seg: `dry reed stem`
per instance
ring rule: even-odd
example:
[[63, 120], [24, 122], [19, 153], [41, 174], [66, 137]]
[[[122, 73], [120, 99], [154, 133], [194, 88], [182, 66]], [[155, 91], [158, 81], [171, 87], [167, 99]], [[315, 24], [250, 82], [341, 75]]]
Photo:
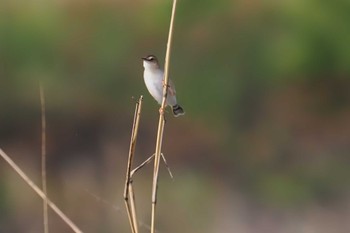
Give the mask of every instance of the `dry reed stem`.
[[173, 29], [176, 7], [177, 0], [173, 0], [173, 4], [172, 8], [171, 19], [169, 28], [169, 32], [167, 46], [164, 68], [164, 76], [163, 97], [162, 102], [159, 113], [159, 121], [157, 135], [155, 154], [154, 167], [153, 179], [152, 192], [152, 204], [151, 227], [151, 233], [155, 233], [155, 217], [156, 213], [157, 191], [158, 181], [159, 169], [159, 165], [161, 154], [162, 141], [163, 137], [165, 121], [164, 116], [164, 110], [166, 106], [166, 101], [168, 92], [169, 74], [168, 76], [169, 70], [169, 65], [171, 52], [171, 48], [173, 33]]
[[131, 176], [133, 161], [136, 145], [139, 125], [142, 107], [142, 102], [143, 98], [142, 94], [139, 99], [136, 103], [132, 130], [130, 143], [128, 160], [126, 176], [124, 194], [124, 198], [128, 216], [132, 232], [134, 233], [138, 233], [138, 228], [135, 202], [134, 193], [133, 189]]
[[[40, 92], [41, 116], [41, 141], [41, 167], [42, 187], [43, 191], [46, 197], [47, 195], [48, 197], [47, 192], [46, 169], [46, 117], [45, 100], [45, 96], [42, 84], [40, 82], [39, 86]], [[43, 199], [43, 221], [44, 231], [45, 233], [49, 233], [48, 216], [48, 206], [47, 199]]]
[[15, 171], [35, 192], [44, 200], [46, 201], [48, 205], [65, 223], [76, 233], [82, 233], [82, 231], [64, 214], [53, 202], [49, 200], [43, 191], [36, 185], [34, 183], [15, 163], [1, 148], [0, 150], [0, 154], [1, 156]]

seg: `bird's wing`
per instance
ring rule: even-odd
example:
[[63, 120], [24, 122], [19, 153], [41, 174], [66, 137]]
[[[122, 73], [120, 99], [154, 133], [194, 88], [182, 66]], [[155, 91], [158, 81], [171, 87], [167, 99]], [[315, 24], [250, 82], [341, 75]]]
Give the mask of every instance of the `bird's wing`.
[[170, 95], [175, 96], [176, 94], [176, 92], [174, 84], [170, 79], [169, 81], [169, 86], [168, 90], [170, 94]]

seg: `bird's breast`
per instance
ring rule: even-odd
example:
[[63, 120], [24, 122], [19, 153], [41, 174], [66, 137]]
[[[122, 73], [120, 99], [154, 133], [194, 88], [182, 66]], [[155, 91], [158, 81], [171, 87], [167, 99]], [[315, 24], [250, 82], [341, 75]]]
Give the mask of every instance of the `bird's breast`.
[[152, 72], [145, 70], [144, 75], [144, 80], [147, 88], [151, 95], [155, 98], [158, 103], [160, 103], [162, 99], [162, 82], [163, 76], [162, 72]]

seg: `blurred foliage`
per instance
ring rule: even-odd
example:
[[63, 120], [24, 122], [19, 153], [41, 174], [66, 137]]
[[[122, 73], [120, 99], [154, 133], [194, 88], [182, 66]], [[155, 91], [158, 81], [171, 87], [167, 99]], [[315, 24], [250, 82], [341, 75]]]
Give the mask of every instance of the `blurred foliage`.
[[[184, 180], [183, 192], [178, 195], [179, 203], [199, 209], [195, 196], [205, 193], [197, 202], [205, 202], [206, 198], [219, 200], [222, 193], [215, 193], [216, 181], [210, 179], [212, 187], [204, 181], [212, 177], [222, 180], [231, 191], [238, 190], [255, 202], [295, 209], [314, 202], [335, 202], [350, 193], [349, 175], [350, 129], [350, 2], [346, 0], [322, 0], [206, 1], [179, 1], [176, 19], [170, 73], [177, 86], [178, 99], [187, 112], [185, 118], [178, 120], [169, 119], [169, 137], [165, 143], [169, 154], [178, 154], [172, 158], [178, 168], [195, 173], [178, 179]], [[26, 149], [33, 149], [39, 134], [38, 81], [45, 83], [50, 135], [52, 159], [52, 173], [59, 172], [58, 168], [68, 161], [76, 165], [79, 152], [93, 153], [109, 151], [108, 143], [118, 141], [112, 153], [126, 152], [132, 108], [132, 96], [145, 95], [144, 116], [139, 151], [152, 149], [157, 105], [148, 94], [143, 84], [141, 56], [154, 53], [163, 61], [168, 29], [171, 1], [152, 0], [144, 1], [6, 1], [0, 1], [0, 138], [7, 148], [21, 151], [25, 141], [29, 144]], [[106, 160], [98, 164], [118, 164], [103, 157], [92, 161]], [[0, 184], [0, 206], [3, 206], [4, 189]], [[188, 216], [200, 213], [189, 212]], [[104, 171], [102, 167], [97, 173]]]

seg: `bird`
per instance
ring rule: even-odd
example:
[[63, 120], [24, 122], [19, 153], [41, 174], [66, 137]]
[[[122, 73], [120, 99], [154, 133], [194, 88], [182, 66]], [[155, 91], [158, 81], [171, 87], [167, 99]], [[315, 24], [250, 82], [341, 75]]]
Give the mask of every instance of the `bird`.
[[[143, 77], [144, 75], [144, 81], [147, 88], [152, 97], [161, 105], [163, 97], [164, 73], [160, 66], [157, 57], [153, 55], [149, 55], [145, 57], [142, 57], [144, 70]], [[176, 117], [180, 116], [185, 114], [183, 108], [177, 103], [175, 87], [172, 81], [169, 78], [168, 89], [168, 93], [166, 101], [166, 105], [171, 106], [173, 114]]]

